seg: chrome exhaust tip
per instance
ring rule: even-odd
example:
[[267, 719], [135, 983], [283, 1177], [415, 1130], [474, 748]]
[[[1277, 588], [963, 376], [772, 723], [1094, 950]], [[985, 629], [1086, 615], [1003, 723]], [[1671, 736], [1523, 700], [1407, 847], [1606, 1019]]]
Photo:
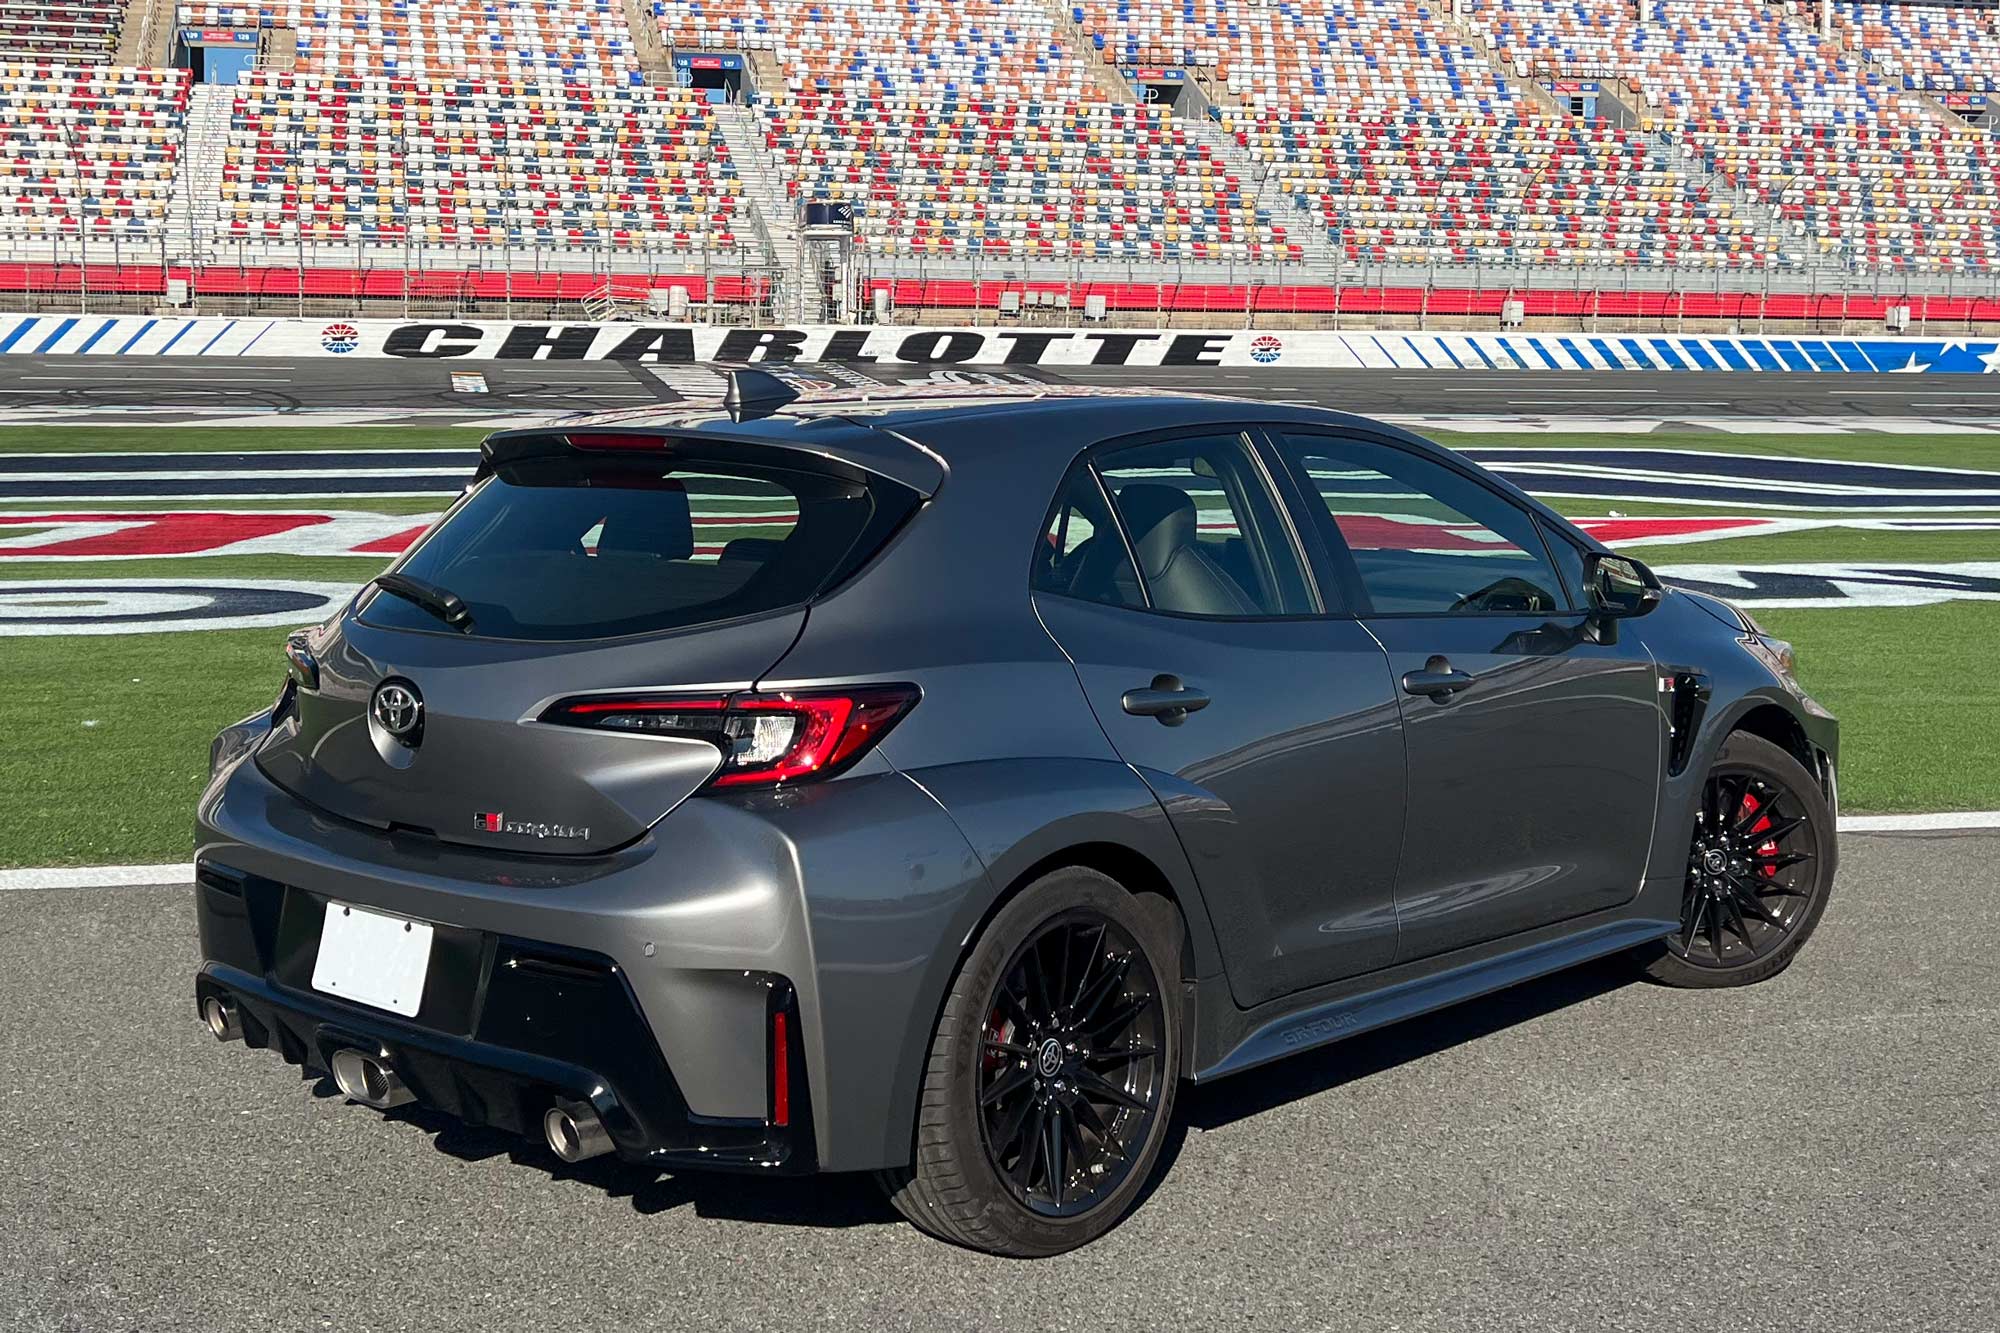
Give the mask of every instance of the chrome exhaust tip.
[[333, 1076], [338, 1087], [347, 1097], [378, 1109], [392, 1109], [414, 1101], [414, 1096], [390, 1067], [381, 1061], [353, 1048], [343, 1048], [335, 1053], [331, 1063]]
[[610, 1152], [614, 1146], [610, 1136], [597, 1113], [586, 1105], [558, 1103], [545, 1113], [543, 1124], [546, 1140], [551, 1150], [565, 1163], [575, 1164]]
[[201, 1011], [204, 1022], [217, 1040], [223, 1042], [242, 1039], [243, 1035], [239, 1010], [234, 1002], [219, 996], [210, 996], [204, 1001]]

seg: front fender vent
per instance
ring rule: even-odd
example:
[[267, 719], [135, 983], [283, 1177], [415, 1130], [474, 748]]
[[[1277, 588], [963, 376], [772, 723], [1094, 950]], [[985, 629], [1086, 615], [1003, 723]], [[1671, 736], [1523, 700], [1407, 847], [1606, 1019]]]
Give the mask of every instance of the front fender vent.
[[1694, 741], [1712, 694], [1710, 679], [1703, 673], [1676, 669], [1668, 672], [1662, 679], [1661, 690], [1667, 697], [1669, 726], [1668, 771], [1670, 776], [1679, 776], [1686, 770], [1692, 755]]

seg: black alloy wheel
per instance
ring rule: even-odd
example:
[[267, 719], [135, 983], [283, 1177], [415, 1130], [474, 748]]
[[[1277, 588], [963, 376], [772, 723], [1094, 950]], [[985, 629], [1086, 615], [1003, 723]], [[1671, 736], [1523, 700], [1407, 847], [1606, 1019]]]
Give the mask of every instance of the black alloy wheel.
[[1084, 908], [1047, 922], [1017, 951], [996, 986], [984, 1036], [979, 1089], [983, 1142], [990, 1161], [1023, 1204], [1039, 1213], [1061, 1217], [1087, 1211], [1124, 1181], [1159, 1112], [1165, 1011], [1157, 980], [1133, 937], [1118, 925]]
[[1786, 967], [1825, 911], [1837, 854], [1832, 810], [1816, 778], [1791, 753], [1757, 736], [1738, 734], [1728, 737], [1702, 787], [1686, 864], [1678, 928], [1653, 955], [1649, 972], [1655, 979], [1686, 986], [1726, 986], [1761, 981]]
[[1074, 865], [1051, 871], [1024, 887], [998, 910], [970, 946], [937, 1019], [919, 1093], [909, 1164], [878, 1173], [894, 1205], [912, 1222], [933, 1235], [988, 1253], [1025, 1258], [1074, 1250], [1110, 1230], [1141, 1199], [1168, 1139], [1183, 1062], [1181, 996], [1185, 973], [1186, 925], [1176, 904], [1158, 895], [1132, 892], [1096, 870]]
[[1765, 774], [1742, 770], [1713, 773], [1705, 786], [1691, 850], [1682, 913], [1682, 931], [1671, 944], [1690, 963], [1725, 967], [1756, 961], [1775, 952], [1804, 917], [1813, 895], [1817, 849], [1815, 832], [1796, 795]]

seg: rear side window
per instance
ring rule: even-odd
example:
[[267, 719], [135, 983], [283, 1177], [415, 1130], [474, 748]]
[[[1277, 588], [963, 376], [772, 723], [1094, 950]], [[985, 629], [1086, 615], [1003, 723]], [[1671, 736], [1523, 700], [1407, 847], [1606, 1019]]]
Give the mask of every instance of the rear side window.
[[[1194, 617], [1251, 619], [1310, 614], [1316, 611], [1301, 562], [1265, 482], [1239, 434], [1179, 438], [1109, 450], [1096, 457], [1097, 477], [1080, 463], [1066, 481], [1040, 540], [1034, 588], [1104, 603]], [[1108, 510], [1097, 479], [1112, 498]]]
[[1141, 608], [1146, 604], [1126, 547], [1107, 509], [1095, 479], [1085, 463], [1074, 466], [1050, 515], [1049, 522], [1037, 549], [1032, 583], [1033, 589], [1113, 605]]
[[[530, 640], [574, 640], [632, 635], [734, 619], [800, 604], [851, 571], [910, 506], [902, 488], [807, 472], [754, 466], [564, 455], [521, 460], [490, 476], [398, 569], [436, 585], [467, 603], [475, 635]], [[402, 597], [376, 592], [361, 613], [368, 624], [439, 631], [435, 616]]]

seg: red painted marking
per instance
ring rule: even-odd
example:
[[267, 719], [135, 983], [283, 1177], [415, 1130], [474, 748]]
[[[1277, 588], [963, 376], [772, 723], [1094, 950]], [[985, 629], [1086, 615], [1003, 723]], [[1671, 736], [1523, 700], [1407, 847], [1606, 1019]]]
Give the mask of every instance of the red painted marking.
[[1654, 517], [1650, 518], [1608, 518], [1575, 520], [1578, 526], [1607, 544], [1643, 538], [1734, 532], [1750, 532], [1772, 525], [1776, 520], [1753, 517]]
[[1518, 549], [1484, 529], [1473, 525], [1452, 525], [1404, 521], [1372, 515], [1335, 515], [1337, 525], [1349, 548], [1361, 550], [1475, 551], [1490, 552]]
[[[53, 529], [45, 543], [0, 548], [0, 556], [31, 559], [53, 556], [161, 556], [203, 552], [262, 537], [330, 522], [328, 515], [241, 513], [66, 513], [58, 516], [0, 515], [0, 526]], [[130, 524], [118, 531], [68, 539], [61, 538], [60, 529], [74, 525], [94, 525], [103, 523]]]
[[426, 523], [386, 537], [352, 547], [352, 553], [359, 555], [365, 554], [400, 555], [429, 529], [430, 524]]

